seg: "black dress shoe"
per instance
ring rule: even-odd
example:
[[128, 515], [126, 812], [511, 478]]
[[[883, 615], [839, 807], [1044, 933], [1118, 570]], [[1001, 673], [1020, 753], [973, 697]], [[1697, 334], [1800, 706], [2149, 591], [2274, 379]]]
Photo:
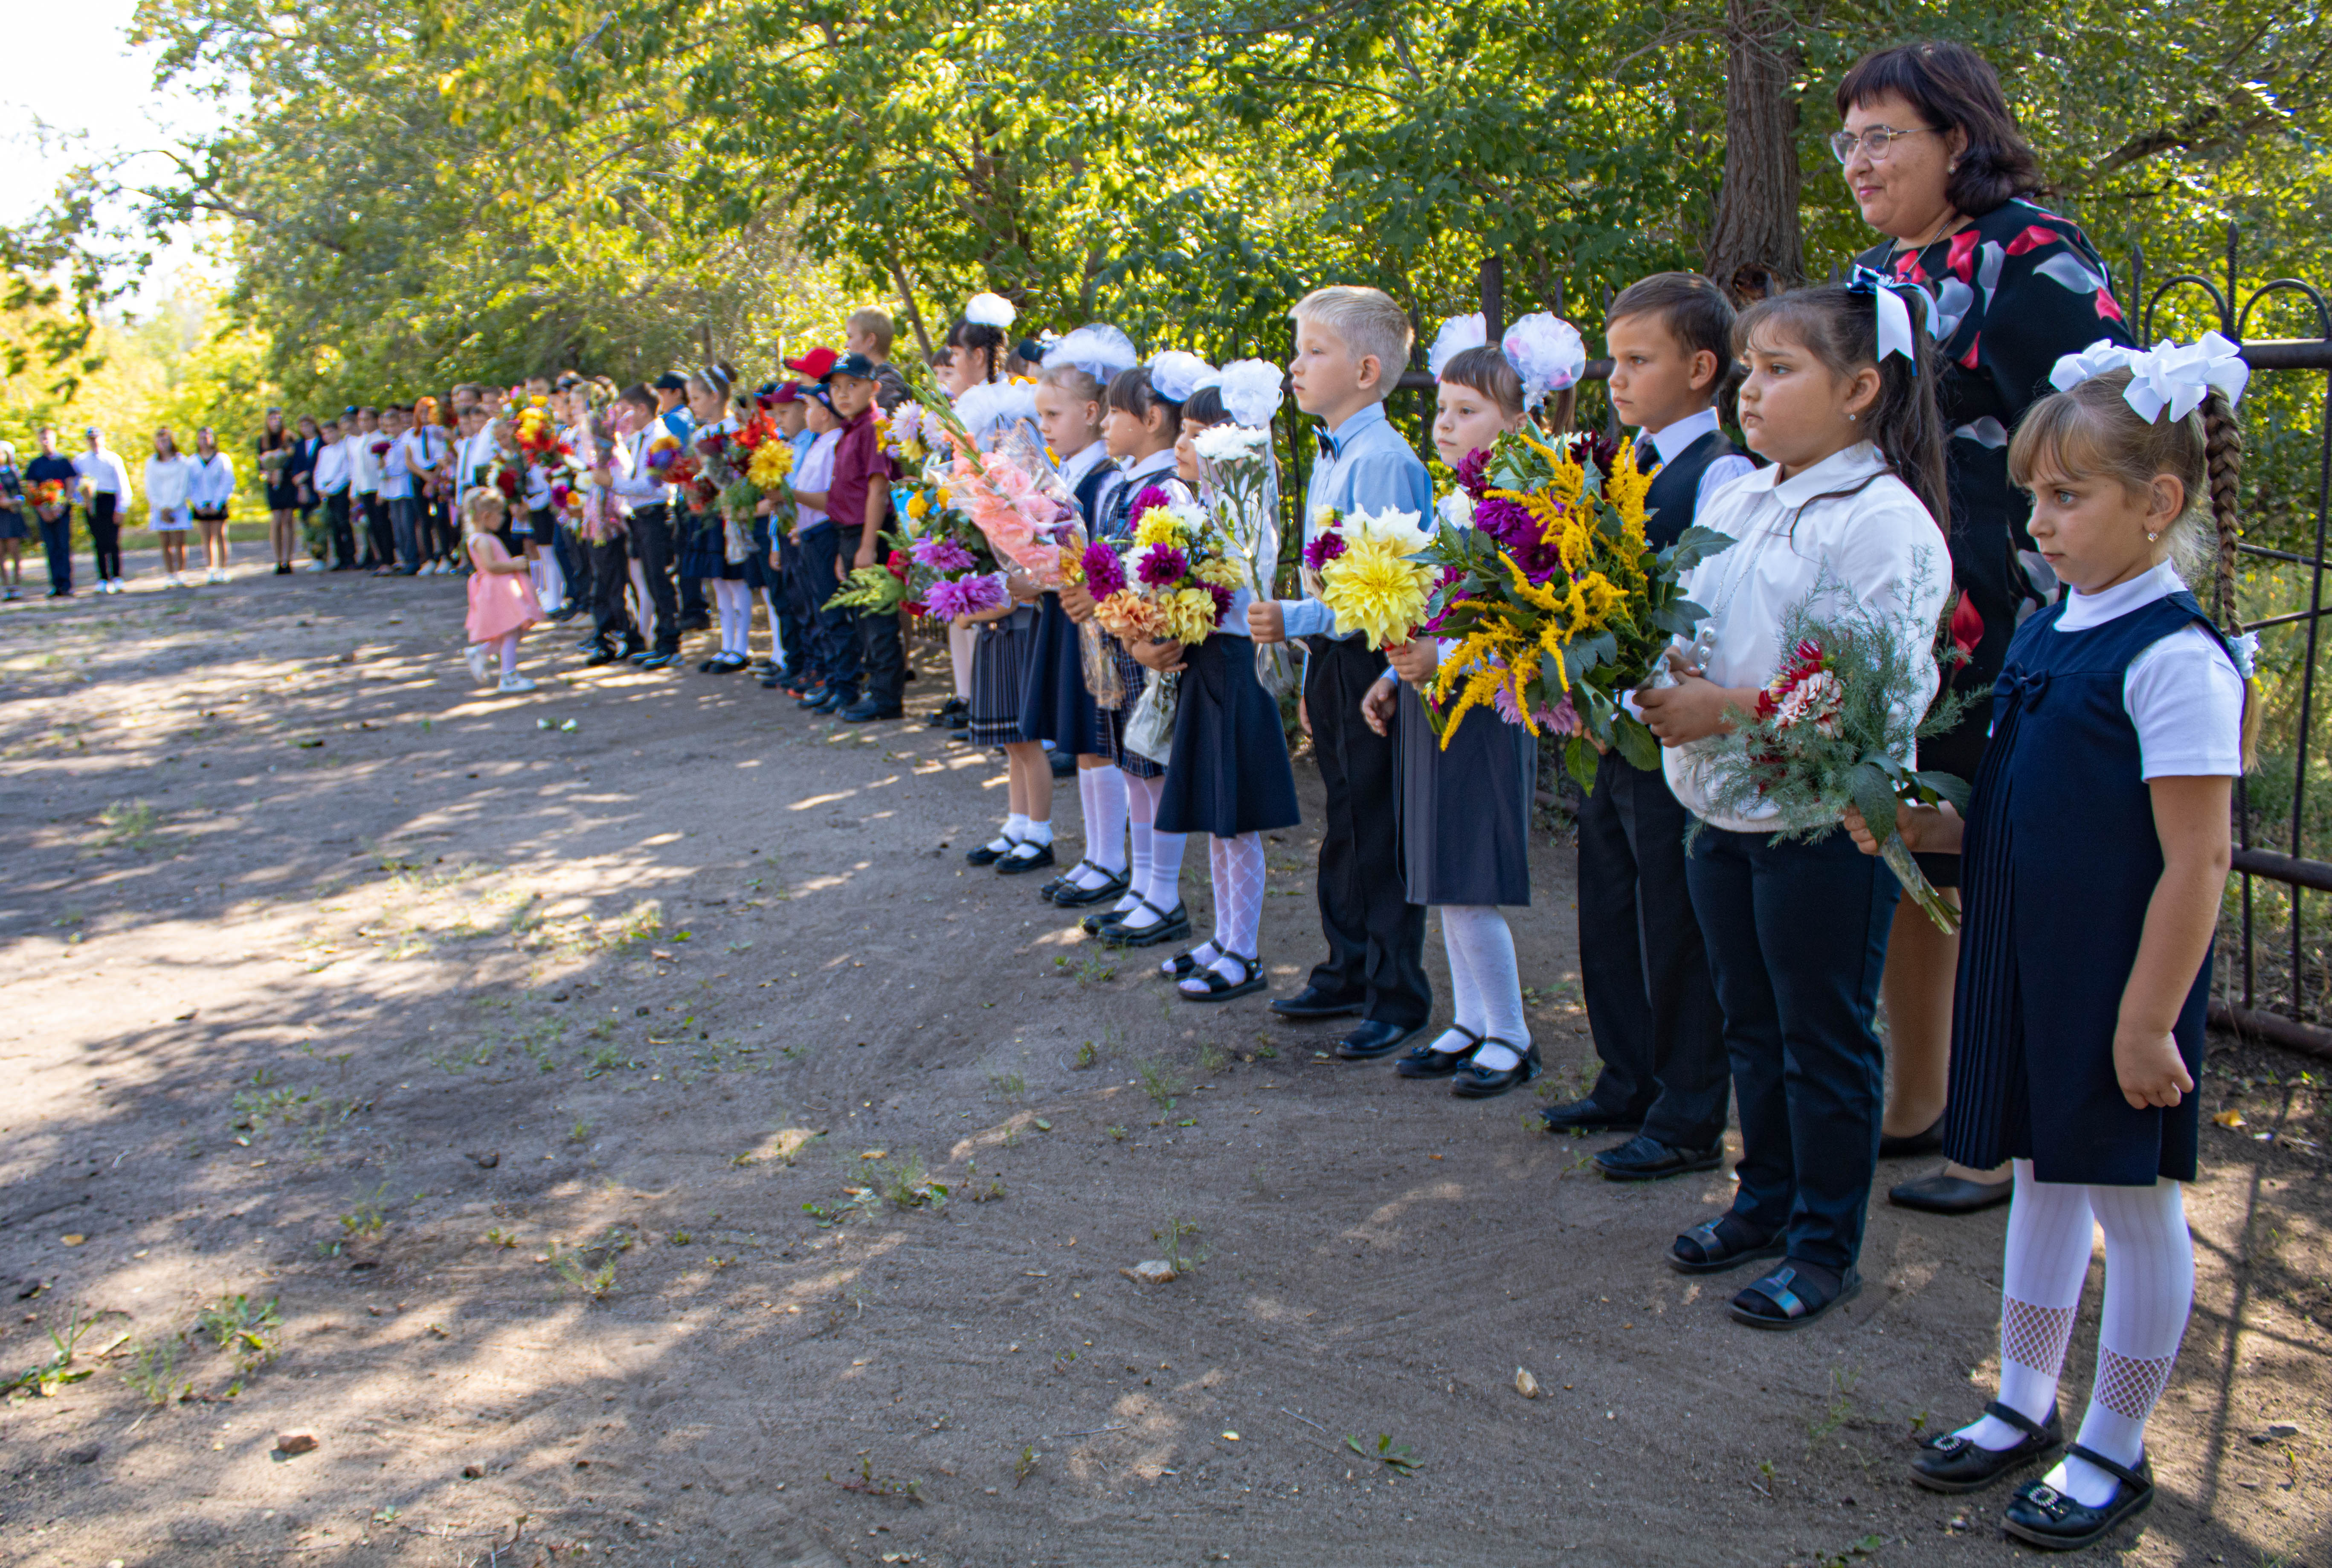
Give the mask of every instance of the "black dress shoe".
[[1930, 1176], [1897, 1184], [1888, 1190], [1888, 1200], [1894, 1205], [1937, 1214], [1962, 1215], [1977, 1212], [2009, 1202], [2013, 1196], [2013, 1178], [1989, 1183], [1975, 1181], [1938, 1171]]
[[1971, 1492], [1988, 1487], [2022, 1465], [2054, 1456], [2064, 1445], [2060, 1413], [2053, 1405], [2045, 1423], [2036, 1423], [2012, 1408], [1994, 1401], [1984, 1407], [1984, 1413], [2020, 1429], [2024, 1434], [2014, 1446], [2003, 1450], [1989, 1449], [1952, 1432], [1927, 1439], [1911, 1463], [1912, 1477], [1919, 1487], [1940, 1493], [1954, 1494]]
[[926, 722], [928, 727], [949, 727], [955, 717], [968, 714], [968, 705], [961, 697], [951, 697], [940, 709], [933, 712]]
[[587, 667], [601, 666], [619, 662], [619, 655], [613, 651], [603, 647], [595, 647], [587, 655], [584, 663]]
[[[1509, 1067], [1493, 1069], [1483, 1066], [1477, 1055], [1470, 1058], [1453, 1075], [1452, 1097], [1473, 1098], [1496, 1097], [1536, 1079], [1544, 1071], [1539, 1050], [1535, 1043], [1521, 1049], [1519, 1060]], [[1499, 1043], [1514, 1048], [1512, 1043], [1488, 1037], [1482, 1044]]]
[[1270, 1010], [1283, 1017], [1297, 1019], [1328, 1018], [1360, 1014], [1364, 1004], [1360, 999], [1340, 1000], [1314, 985], [1307, 985], [1305, 989], [1292, 996], [1274, 999], [1269, 1005]]
[[843, 690], [831, 690], [814, 705], [814, 712], [827, 714], [836, 714], [856, 700], [849, 692]]
[[976, 866], [986, 866], [995, 864], [1018, 846], [1020, 841], [1007, 838], [1005, 849], [997, 849], [985, 844], [965, 853], [964, 857], [968, 864]]
[[2151, 1506], [2155, 1492], [2148, 1462], [2142, 1455], [2136, 1468], [2126, 1468], [2074, 1441], [2064, 1449], [2068, 1458], [2078, 1458], [2117, 1478], [2114, 1497], [2102, 1506], [2087, 1506], [2037, 1479], [2023, 1485], [2003, 1512], [2003, 1529], [2020, 1541], [2049, 1550], [2068, 1551], [2085, 1548]]
[[1429, 1042], [1412, 1047], [1396, 1066], [1397, 1075], [1410, 1078], [1429, 1078], [1451, 1076], [1482, 1042], [1482, 1037], [1454, 1023], [1450, 1031], [1464, 1037], [1469, 1043], [1461, 1051], [1447, 1052], [1435, 1049], [1437, 1042]]
[[1643, 1126], [1641, 1114], [1630, 1116], [1608, 1112], [1590, 1097], [1542, 1108], [1540, 1114], [1549, 1131], [1554, 1133], [1612, 1131], [1637, 1132]]
[[1092, 904], [1112, 902], [1123, 895], [1129, 884], [1125, 874], [1105, 874], [1110, 879], [1095, 888], [1084, 888], [1066, 877], [1052, 885], [1048, 899], [1057, 909], [1089, 908]]
[[896, 707], [884, 707], [870, 697], [864, 697], [839, 710], [836, 716], [845, 722], [855, 723], [897, 719], [902, 716], [902, 710]]
[[815, 709], [824, 703], [831, 693], [828, 687], [821, 684], [810, 688], [801, 694], [798, 702], [798, 706], [804, 710]]
[[1669, 1146], [1640, 1133], [1625, 1143], [1596, 1154], [1593, 1161], [1606, 1178], [1616, 1181], [1646, 1181], [1716, 1169], [1722, 1162], [1722, 1147], [1696, 1150]]
[[1130, 928], [1123, 923], [1123, 918], [1114, 913], [1102, 917], [1094, 935], [1098, 942], [1113, 947], [1148, 947], [1187, 938], [1192, 931], [1185, 903], [1178, 902], [1171, 911], [1161, 912], [1146, 899], [1139, 901], [1131, 913], [1145, 910], [1161, 918], [1155, 923]]
[[[1404, 1026], [1379, 1020], [1366, 1020], [1333, 1043], [1333, 1051], [1337, 1057], [1349, 1061], [1375, 1060], [1392, 1054], [1413, 1038], [1424, 1026]], [[1298, 1016], [1330, 1016], [1325, 1014]]]
[[1057, 863], [1054, 846], [1048, 842], [1041, 845], [1024, 842], [1014, 846], [1012, 851], [996, 861], [995, 869], [999, 875], [1018, 875], [1052, 866]]
[[1934, 1123], [1923, 1132], [1906, 1135], [1881, 1134], [1878, 1152], [1880, 1159], [1906, 1158], [1940, 1152], [1943, 1143], [1942, 1132], [1944, 1117], [1939, 1114]]

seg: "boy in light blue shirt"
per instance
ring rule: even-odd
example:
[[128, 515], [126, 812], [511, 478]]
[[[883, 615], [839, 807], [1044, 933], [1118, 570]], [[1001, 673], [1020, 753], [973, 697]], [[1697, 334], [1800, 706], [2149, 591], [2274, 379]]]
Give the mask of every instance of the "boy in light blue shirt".
[[[1422, 961], [1426, 909], [1407, 902], [1398, 840], [1398, 731], [1377, 735], [1362, 718], [1362, 703], [1385, 664], [1357, 636], [1336, 636], [1333, 612], [1315, 599], [1301, 598], [1251, 606], [1248, 626], [1258, 645], [1302, 638], [1307, 648], [1303, 704], [1325, 790], [1325, 818], [1317, 871], [1317, 899], [1329, 952], [1298, 994], [1273, 1001], [1272, 1009], [1293, 1019], [1360, 1015], [1362, 1020], [1335, 1044], [1337, 1056], [1349, 1060], [1379, 1059], [1401, 1048], [1428, 1021], [1433, 999]], [[1382, 411], [1410, 355], [1413, 334], [1407, 315], [1388, 295], [1375, 289], [1338, 285], [1313, 292], [1292, 310], [1296, 342], [1290, 370], [1296, 406], [1324, 425], [1306, 492], [1303, 530], [1308, 545], [1322, 511], [1407, 512], [1429, 521], [1432, 486], [1425, 466]]]

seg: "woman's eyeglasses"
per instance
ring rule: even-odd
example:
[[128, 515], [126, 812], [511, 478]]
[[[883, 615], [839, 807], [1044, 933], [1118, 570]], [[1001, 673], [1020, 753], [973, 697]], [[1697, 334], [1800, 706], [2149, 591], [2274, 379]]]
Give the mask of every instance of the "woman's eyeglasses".
[[1933, 132], [1935, 128], [1916, 128], [1902, 130], [1878, 125], [1858, 132], [1842, 129], [1834, 133], [1828, 140], [1835, 158], [1842, 166], [1851, 162], [1858, 149], [1875, 163], [1883, 163], [1889, 158], [1893, 142], [1902, 138]]

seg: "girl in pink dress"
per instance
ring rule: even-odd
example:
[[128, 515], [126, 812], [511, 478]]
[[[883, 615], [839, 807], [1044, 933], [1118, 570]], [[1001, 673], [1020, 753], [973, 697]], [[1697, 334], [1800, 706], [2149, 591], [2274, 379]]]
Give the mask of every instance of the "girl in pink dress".
[[464, 499], [462, 511], [465, 547], [474, 570], [469, 579], [466, 630], [470, 644], [468, 657], [473, 675], [482, 683], [489, 679], [488, 645], [499, 650], [501, 674], [498, 690], [506, 693], [534, 690], [535, 683], [517, 674], [519, 640], [524, 629], [545, 617], [529, 575], [527, 560], [511, 556], [497, 535], [504, 521], [505, 502], [495, 490], [483, 486], [473, 489]]

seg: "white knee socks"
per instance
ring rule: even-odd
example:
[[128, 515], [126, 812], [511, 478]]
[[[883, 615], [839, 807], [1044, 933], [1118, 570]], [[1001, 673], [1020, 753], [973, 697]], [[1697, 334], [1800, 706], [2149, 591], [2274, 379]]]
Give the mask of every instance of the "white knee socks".
[[[1501, 1071], [1516, 1066], [1531, 1039], [1521, 997], [1518, 969], [1510, 928], [1496, 906], [1444, 905], [1439, 911], [1452, 977], [1456, 1025], [1490, 1041], [1475, 1051], [1473, 1061], [1488, 1071]], [[1472, 1040], [1452, 1029], [1435, 1041], [1435, 1049], [1453, 1053], [1471, 1048]]]
[[747, 585], [741, 580], [712, 579], [721, 629], [721, 652], [741, 660], [750, 657], [750, 596]]
[[1109, 878], [1096, 875], [1094, 868], [1114, 876], [1127, 870], [1125, 841], [1128, 812], [1125, 776], [1114, 767], [1079, 768], [1077, 774], [1085, 840], [1084, 859], [1088, 865], [1073, 878], [1078, 887], [1087, 889], [1101, 886]]
[[1136, 909], [1137, 900], [1145, 898], [1159, 911], [1169, 915], [1180, 903], [1179, 878], [1186, 836], [1156, 830], [1153, 823], [1163, 789], [1163, 778], [1145, 779], [1121, 773], [1125, 780], [1134, 872], [1128, 893], [1116, 907], [1134, 914], [1124, 923], [1138, 931], [1161, 923], [1162, 916]]
[[[1235, 983], [1247, 979], [1246, 968], [1236, 958], [1256, 959], [1266, 869], [1260, 833], [1249, 833], [1234, 838], [1209, 837], [1211, 885], [1215, 905], [1213, 934], [1209, 942], [1192, 952], [1193, 961]], [[1183, 990], [1202, 993], [1206, 989], [1204, 980], [1195, 975], [1180, 982]]]
[[[2038, 1182], [2030, 1162], [2018, 1161], [2003, 1267], [2001, 1402], [2040, 1422], [2056, 1403], [2063, 1358], [2092, 1252], [2093, 1221], [2106, 1230], [2107, 1274], [2098, 1365], [2090, 1402], [2077, 1440], [2086, 1448], [2133, 1468], [2142, 1452], [2144, 1425], [2169, 1377], [2191, 1309], [2193, 1278], [2193, 1248], [2183, 1213], [2183, 1188], [2166, 1180], [2145, 1188]], [[2047, 1484], [2090, 1506], [2101, 1506], [2114, 1496], [2116, 1479], [2079, 1458], [2067, 1458], [2047, 1476]], [[1987, 1449], [2005, 1449], [2024, 1434], [1989, 1415], [1960, 1432]]]

